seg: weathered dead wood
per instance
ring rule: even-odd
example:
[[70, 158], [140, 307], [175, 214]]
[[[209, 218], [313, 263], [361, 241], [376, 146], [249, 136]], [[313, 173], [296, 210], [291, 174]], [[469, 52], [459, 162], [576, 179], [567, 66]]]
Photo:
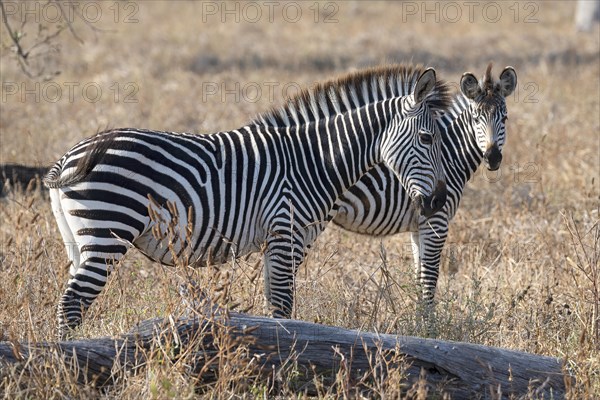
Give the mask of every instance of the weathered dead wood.
[[57, 351], [65, 360], [78, 363], [80, 381], [97, 385], [109, 385], [115, 377], [111, 373], [117, 365], [130, 372], [142, 367], [152, 349], [169, 347], [174, 359], [186, 352], [192, 351], [195, 371], [209, 371], [206, 361], [217, 353], [213, 338], [217, 337], [222, 345], [224, 335], [230, 339], [231, 348], [246, 346], [248, 359], [267, 372], [279, 369], [293, 361], [300, 376], [295, 375], [301, 389], [310, 391], [310, 384], [315, 373], [326, 381], [342, 367], [351, 372], [357, 382], [377, 369], [380, 374], [401, 361], [405, 367], [406, 385], [410, 387], [423, 371], [430, 386], [451, 394], [453, 399], [490, 398], [517, 396], [534, 393], [541, 398], [562, 398], [565, 392], [565, 380], [560, 359], [516, 351], [473, 344], [364, 332], [294, 320], [284, 320], [234, 313], [208, 318], [182, 318], [170, 321], [159, 318], [144, 321], [133, 332], [118, 338], [98, 338], [55, 343], [19, 344], [18, 349], [10, 342], [0, 342], [0, 363], [13, 364], [26, 359], [31, 352]]

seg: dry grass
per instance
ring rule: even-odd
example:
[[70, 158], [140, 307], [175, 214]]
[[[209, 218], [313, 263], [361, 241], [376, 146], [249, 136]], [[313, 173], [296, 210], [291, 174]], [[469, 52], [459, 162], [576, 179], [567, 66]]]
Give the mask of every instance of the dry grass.
[[[221, 21], [221, 15], [206, 15], [203, 3], [137, 3], [136, 23], [123, 23], [127, 2], [122, 2], [118, 24], [105, 2], [103, 18], [93, 27], [107, 30], [98, 33], [81, 23], [75, 25], [84, 45], [65, 32], [59, 36], [61, 54], [42, 59], [61, 73], [49, 81], [62, 87], [63, 97], [52, 103], [42, 91], [38, 102], [33, 95], [7, 95], [8, 83], [34, 88], [34, 82], [24, 77], [4, 46], [0, 60], [3, 86], [0, 161], [49, 165], [78, 140], [104, 128], [130, 126], [179, 131], [206, 132], [236, 128], [281, 99], [283, 86], [291, 81], [303, 86], [351, 69], [388, 60], [411, 60], [435, 66], [442, 77], [455, 83], [466, 69], [480, 75], [490, 59], [496, 63], [496, 74], [505, 64], [514, 66], [520, 78], [517, 93], [509, 102], [508, 142], [502, 167], [496, 174], [480, 172], [468, 186], [461, 207], [452, 224], [439, 285], [436, 330], [438, 338], [474, 342], [566, 358], [578, 382], [569, 392], [569, 398], [600, 398], [600, 348], [598, 304], [600, 300], [599, 155], [600, 66], [598, 28], [591, 34], [575, 34], [572, 22], [575, 5], [569, 2], [520, 2], [517, 22], [510, 2], [500, 2], [503, 17], [496, 23], [485, 22], [481, 8], [476, 8], [472, 24], [465, 5], [459, 22], [451, 23], [440, 2], [440, 24], [434, 23], [434, 15], [407, 15], [406, 4], [341, 2], [333, 24], [315, 23], [311, 3], [302, 3], [303, 16], [298, 23], [286, 22], [279, 6], [270, 24], [266, 5], [260, 23]], [[362, 237], [331, 227], [321, 236], [298, 275], [296, 318], [347, 327], [410, 335], [426, 335], [415, 314], [415, 295], [409, 239], [406, 234], [382, 239]], [[52, 340], [56, 334], [55, 307], [67, 281], [67, 257], [47, 199], [41, 194], [16, 192], [1, 200], [0, 277], [0, 339], [33, 341]], [[145, 319], [177, 311], [179, 300], [175, 284], [192, 272], [162, 267], [132, 253], [115, 273], [89, 313], [79, 336], [88, 337], [123, 333]], [[7, 397], [186, 398], [198, 394], [225, 398], [240, 391], [223, 383], [204, 387], [183, 371], [157, 359], [140, 375], [125, 379], [105, 393], [75, 384], [68, 368], [49, 361], [28, 377], [4, 369], [0, 375], [0, 393]], [[207, 287], [227, 285], [219, 300], [235, 309], [264, 314], [259, 258], [255, 256], [225, 265], [220, 275], [211, 270], [194, 271], [192, 276]], [[97, 84], [103, 91], [98, 102], [87, 102], [79, 88], [69, 100], [68, 82]], [[386, 380], [373, 393], [393, 395], [399, 387]], [[262, 397], [267, 389], [259, 385], [241, 391]], [[524, 23], [525, 17], [535, 8], [537, 23]], [[132, 87], [137, 88], [133, 103], [123, 102]], [[321, 21], [326, 16], [325, 3], [319, 3]], [[237, 84], [244, 92], [225, 94]], [[252, 90], [258, 86], [263, 92], [256, 100]], [[337, 394], [348, 390], [340, 379]], [[206, 94], [217, 85], [217, 94]]]

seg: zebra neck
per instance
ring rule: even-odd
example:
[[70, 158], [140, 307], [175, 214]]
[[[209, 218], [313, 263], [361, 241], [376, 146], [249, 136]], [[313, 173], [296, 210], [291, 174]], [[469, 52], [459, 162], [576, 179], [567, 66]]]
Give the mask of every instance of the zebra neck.
[[441, 129], [446, 131], [442, 147], [445, 170], [448, 177], [448, 185], [461, 192], [467, 182], [472, 178], [483, 159], [483, 155], [477, 144], [472, 118], [468, 107], [463, 112], [450, 121], [443, 121]]
[[289, 136], [290, 148], [294, 155], [296, 166], [291, 172], [298, 175], [297, 179], [307, 179], [306, 173], [312, 174], [311, 180], [331, 195], [331, 206], [338, 196], [357, 183], [361, 177], [379, 161], [380, 157], [379, 153], [381, 137], [387, 125], [387, 118], [384, 108], [384, 101], [370, 104], [346, 113], [325, 117], [307, 125], [295, 126], [284, 128]]

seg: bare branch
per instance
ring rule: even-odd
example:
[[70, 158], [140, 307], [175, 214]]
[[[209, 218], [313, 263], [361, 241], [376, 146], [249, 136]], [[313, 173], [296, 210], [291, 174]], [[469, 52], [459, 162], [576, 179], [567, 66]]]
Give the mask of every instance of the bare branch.
[[[2, 24], [10, 37], [12, 43], [11, 47], [14, 53], [19, 66], [23, 73], [30, 78], [35, 78], [44, 74], [47, 66], [43, 64], [36, 69], [31, 61], [36, 56], [45, 55], [52, 51], [59, 53], [59, 47], [56, 43], [56, 40], [63, 31], [68, 30], [78, 43], [84, 43], [83, 39], [78, 33], [74, 26], [74, 20], [79, 19], [91, 30], [95, 33], [102, 30], [94, 26], [88, 21], [84, 17], [78, 8], [76, 3], [70, 3], [66, 6], [55, 0], [48, 0], [47, 4], [55, 4], [60, 13], [60, 19], [56, 21], [44, 23], [38, 25], [37, 35], [34, 33], [33, 43], [26, 45], [23, 39], [27, 36], [25, 32], [32, 24], [27, 18], [23, 18], [19, 29], [14, 29], [9, 20], [4, 0], [0, 0], [0, 8], [2, 12]], [[58, 70], [51, 75], [59, 73]]]
[[11, 39], [15, 45], [17, 54], [22, 61], [27, 65], [27, 59], [29, 55], [29, 52], [25, 52], [20, 44], [20, 40], [17, 36], [17, 32], [12, 29], [8, 20], [3, 0], [0, 0], [0, 8], [2, 12], [2, 18], [3, 24], [7, 30]]

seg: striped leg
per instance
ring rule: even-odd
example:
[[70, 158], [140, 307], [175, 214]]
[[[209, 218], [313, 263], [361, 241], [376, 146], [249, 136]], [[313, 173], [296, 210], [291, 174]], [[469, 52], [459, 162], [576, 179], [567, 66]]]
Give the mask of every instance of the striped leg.
[[[70, 277], [66, 289], [59, 302], [57, 313], [59, 336], [63, 339], [67, 337], [71, 331], [81, 324], [83, 315], [105, 286], [110, 270], [115, 263], [121, 259], [128, 249], [127, 242], [133, 242], [134, 238], [139, 236], [139, 232], [134, 228], [106, 218], [112, 214], [108, 212], [81, 212], [78, 203], [65, 198], [60, 199], [60, 190], [52, 195], [53, 208], [59, 222], [60, 230], [68, 250], [73, 247], [77, 249], [68, 255], [73, 263], [70, 270]], [[66, 243], [76, 243], [75, 247]]]
[[415, 260], [415, 267], [418, 280], [421, 286], [422, 294], [422, 298], [428, 306], [433, 304], [439, 273], [441, 259], [441, 255], [448, 233], [448, 220], [442, 212], [441, 215], [432, 217], [429, 221], [420, 223], [419, 232], [412, 232], [411, 235]]
[[304, 254], [304, 244], [301, 235], [291, 235], [289, 229], [285, 229], [270, 237], [267, 241], [267, 247], [264, 256], [264, 275], [265, 295], [267, 300], [273, 308], [273, 317], [278, 318], [290, 318], [292, 314], [295, 290], [295, 278], [299, 265], [303, 262]]
[[444, 218], [445, 223], [440, 219], [434, 223], [433, 218], [427, 223], [421, 223], [418, 232], [411, 232], [411, 237], [413, 245], [413, 251], [415, 262], [415, 268], [421, 292], [421, 305], [417, 307], [417, 313], [422, 315], [425, 330], [429, 337], [437, 337], [436, 325], [434, 297], [436, 289], [441, 258], [441, 254], [447, 235], [447, 219]]
[[413, 256], [414, 261], [415, 275], [416, 280], [420, 286], [421, 264], [421, 256], [420, 251], [421, 249], [419, 232], [417, 231], [415, 232], [411, 232], [411, 248]]
[[74, 274], [68, 282], [67, 288], [61, 298], [57, 310], [59, 334], [61, 339], [67, 338], [70, 332], [81, 324], [83, 316], [104, 287], [113, 264], [121, 258], [126, 253], [126, 248], [123, 244], [113, 245], [112, 254], [108, 255], [106, 245], [102, 245], [103, 249], [98, 249], [99, 246], [89, 245], [89, 249], [85, 250], [86, 255], [83, 262], [78, 266]]
[[52, 210], [58, 225], [67, 253], [68, 258], [71, 262], [70, 271], [71, 276], [75, 274], [76, 269], [80, 263], [80, 255], [79, 248], [75, 240], [73, 233], [68, 225], [62, 205], [60, 201], [60, 192], [56, 189], [51, 189], [49, 191], [51, 200]]

